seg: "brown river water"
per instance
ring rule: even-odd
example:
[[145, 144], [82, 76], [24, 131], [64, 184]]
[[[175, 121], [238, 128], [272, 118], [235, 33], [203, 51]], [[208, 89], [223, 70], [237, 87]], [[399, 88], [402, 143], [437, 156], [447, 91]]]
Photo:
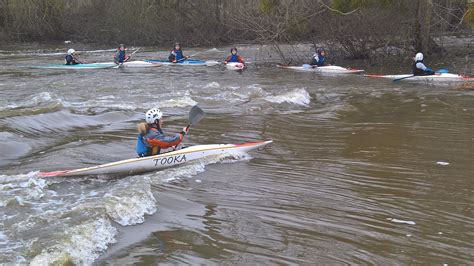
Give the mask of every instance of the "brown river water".
[[[114, 69], [79, 71], [29, 69], [28, 66], [62, 62], [62, 50], [17, 48], [8, 47], [0, 50], [0, 262], [39, 265], [51, 263], [84, 265], [215, 264], [332, 264], [372, 264], [385, 265], [416, 264], [449, 265], [470, 264], [474, 259], [474, 91], [452, 90], [453, 84], [441, 86], [371, 79], [358, 75], [331, 76], [285, 70], [253, 61], [242, 74], [220, 67], [162, 67], [154, 69]], [[185, 144], [238, 143], [271, 139], [275, 142], [261, 150], [233, 157], [223, 156], [207, 158], [178, 167], [136, 175], [38, 178], [37, 172], [90, 166], [135, 157], [136, 123], [141, 121], [146, 110], [156, 105], [161, 107], [166, 117], [166, 132], [178, 132], [187, 122], [187, 112], [196, 103], [207, 113], [207, 117], [189, 131]], [[109, 60], [113, 51], [88, 48], [83, 58], [104, 62]], [[203, 52], [198, 58], [220, 60], [228, 54], [227, 47]], [[136, 54], [136, 59], [165, 58], [166, 52], [157, 53], [148, 48]], [[258, 53], [258, 47], [247, 46], [240, 51], [245, 56]], [[462, 69], [449, 69], [455, 73]]]

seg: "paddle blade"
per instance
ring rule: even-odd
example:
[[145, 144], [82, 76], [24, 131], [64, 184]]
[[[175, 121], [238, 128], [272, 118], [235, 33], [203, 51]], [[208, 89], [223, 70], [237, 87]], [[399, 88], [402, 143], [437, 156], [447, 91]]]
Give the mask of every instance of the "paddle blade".
[[303, 69], [310, 69], [311, 67], [312, 66], [308, 64], [304, 64], [302, 65]]
[[198, 106], [196, 105], [192, 107], [190, 111], [189, 116], [188, 124], [191, 125], [195, 125], [200, 122], [199, 121], [203, 119], [205, 115], [205, 112]]
[[450, 71], [447, 69], [440, 69], [435, 71], [437, 73], [447, 73]]
[[391, 81], [396, 82], [397, 82], [404, 79], [410, 78], [416, 76], [414, 75], [409, 75], [411, 76], [405, 76], [407, 77], [398, 78]]

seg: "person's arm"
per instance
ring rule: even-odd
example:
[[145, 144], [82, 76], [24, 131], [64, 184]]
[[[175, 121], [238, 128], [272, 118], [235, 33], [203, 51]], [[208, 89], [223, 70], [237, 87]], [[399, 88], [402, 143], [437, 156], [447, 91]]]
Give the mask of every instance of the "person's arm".
[[430, 74], [434, 74], [435, 72], [435, 71], [427, 67], [426, 67], [424, 63], [418, 62], [416, 65], [416, 67], [422, 70], [426, 73]]
[[224, 64], [226, 64], [231, 60], [231, 56], [229, 56], [225, 59]]
[[179, 145], [182, 141], [184, 136], [183, 131], [182, 133], [174, 135], [175, 136], [163, 136], [163, 135], [156, 138], [148, 138], [147, 141], [150, 145], [155, 146], [157, 146], [163, 149], [164, 149]]
[[246, 63], [244, 61], [244, 58], [243, 57], [239, 55], [238, 58], [238, 62], [242, 63]]
[[170, 53], [169, 57], [168, 58], [169, 61], [172, 62], [176, 62], [176, 54], [173, 49]]
[[73, 64], [84, 64], [82, 62], [75, 57], [73, 57]]

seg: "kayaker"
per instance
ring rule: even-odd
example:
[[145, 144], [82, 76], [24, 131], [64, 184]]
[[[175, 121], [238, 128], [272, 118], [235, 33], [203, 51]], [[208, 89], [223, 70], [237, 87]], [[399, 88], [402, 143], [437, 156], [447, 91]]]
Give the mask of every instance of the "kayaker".
[[129, 60], [130, 58], [131, 57], [126, 55], [125, 46], [124, 44], [120, 44], [120, 45], [116, 51], [115, 52], [114, 57], [114, 61], [116, 64], [123, 63]]
[[70, 49], [67, 51], [67, 55], [65, 57], [65, 64], [68, 65], [82, 64], [82, 62], [81, 62], [76, 58], [75, 54], [75, 50], [74, 49]]
[[229, 62], [234, 62], [245, 63], [243, 57], [242, 57], [239, 55], [238, 54], [237, 48], [233, 47], [235, 48], [231, 48], [231, 55], [228, 56], [224, 62], [224, 64], [227, 64]]
[[189, 58], [189, 56], [185, 56], [184, 57], [183, 52], [181, 49], [180, 43], [176, 42], [174, 48], [170, 53], [169, 58], [168, 58], [170, 62], [174, 62], [175, 63], [185, 60]]
[[322, 48], [318, 48], [316, 53], [313, 56], [312, 61], [310, 65], [315, 66], [324, 66], [329, 64], [326, 64], [326, 57], [325, 50]]
[[426, 66], [423, 61], [424, 57], [422, 53], [420, 52], [418, 53], [417, 53], [413, 59], [415, 61], [412, 66], [413, 74], [415, 76], [419, 76], [434, 75], [435, 73], [435, 71], [427, 67]]
[[[139, 132], [136, 149], [139, 156], [148, 156], [160, 154], [164, 149], [174, 148], [182, 142], [183, 138], [188, 132], [188, 128], [186, 127], [179, 133], [173, 136], [165, 135], [162, 130], [163, 124], [163, 115], [161, 111], [157, 108], [152, 108], [146, 112], [145, 117], [146, 125], [140, 124], [138, 128]], [[146, 148], [146, 155], [144, 153], [143, 144]]]

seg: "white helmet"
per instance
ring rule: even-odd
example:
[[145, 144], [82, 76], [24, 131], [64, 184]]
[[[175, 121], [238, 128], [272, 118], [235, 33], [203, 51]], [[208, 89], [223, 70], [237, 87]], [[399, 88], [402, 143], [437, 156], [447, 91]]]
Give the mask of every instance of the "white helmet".
[[423, 54], [420, 52], [415, 55], [415, 60], [418, 61], [422, 61], [423, 59]]
[[145, 119], [147, 123], [151, 124], [158, 120], [162, 118], [163, 114], [158, 108], [153, 108], [149, 110], [145, 113]]
[[67, 52], [68, 55], [71, 55], [76, 52], [75, 51], [74, 49], [69, 49]]

